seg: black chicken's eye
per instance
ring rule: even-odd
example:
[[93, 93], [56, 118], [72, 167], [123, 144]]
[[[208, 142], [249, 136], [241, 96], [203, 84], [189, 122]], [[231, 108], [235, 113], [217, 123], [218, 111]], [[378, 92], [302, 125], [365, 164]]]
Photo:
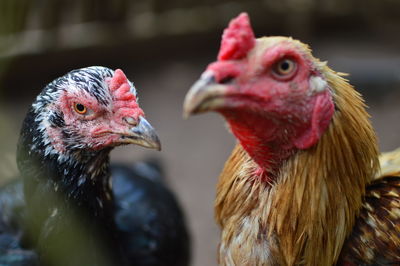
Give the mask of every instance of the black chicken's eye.
[[289, 78], [295, 71], [297, 67], [295, 61], [286, 58], [276, 63], [274, 67], [273, 66], [273, 71], [275, 75], [281, 78]]
[[79, 114], [85, 114], [87, 112], [87, 108], [82, 104], [79, 103], [75, 103], [74, 106], [74, 110]]

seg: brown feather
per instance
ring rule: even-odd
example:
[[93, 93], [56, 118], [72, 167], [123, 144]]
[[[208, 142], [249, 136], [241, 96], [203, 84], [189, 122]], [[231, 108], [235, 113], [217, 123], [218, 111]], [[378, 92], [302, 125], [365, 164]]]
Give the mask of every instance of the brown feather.
[[304, 151], [299, 151], [289, 158], [281, 167], [273, 184], [266, 183], [254, 174], [257, 166], [239, 144], [236, 146], [220, 175], [215, 206], [216, 218], [222, 229], [219, 259], [222, 265], [293, 265], [297, 264], [316, 265], [333, 265], [338, 259], [344, 242], [351, 232], [357, 216], [361, 208], [366, 186], [379, 171], [378, 152], [375, 134], [370, 123], [363, 100], [348, 82], [325, 65], [312, 57], [307, 47], [296, 41], [291, 40], [308, 56], [314, 60], [316, 66], [325, 76], [332, 91], [337, 109], [329, 127], [316, 146]]
[[394, 176], [386, 176], [373, 181], [367, 188], [366, 197], [362, 207], [360, 215], [357, 220], [352, 233], [344, 245], [339, 264], [349, 265], [364, 265], [368, 264], [381, 265], [400, 265], [400, 171]]
[[391, 176], [389, 175], [398, 176], [398, 173], [400, 173], [400, 148], [397, 149], [393, 151], [381, 154], [379, 158], [381, 169], [381, 170], [376, 176], [376, 178], [381, 178], [385, 176]]

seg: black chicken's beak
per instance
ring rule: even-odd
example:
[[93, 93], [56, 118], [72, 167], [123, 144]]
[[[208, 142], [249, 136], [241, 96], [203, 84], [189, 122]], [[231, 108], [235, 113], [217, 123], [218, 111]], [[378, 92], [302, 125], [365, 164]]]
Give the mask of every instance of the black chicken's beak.
[[130, 135], [124, 136], [128, 143], [134, 144], [148, 148], [155, 149], [160, 151], [161, 149], [161, 144], [157, 134], [155, 130], [150, 124], [144, 117], [140, 117], [139, 119], [139, 123], [135, 126], [130, 129], [129, 134]]
[[183, 114], [184, 118], [188, 118], [191, 115], [200, 113], [212, 110], [215, 110], [224, 105], [224, 96], [226, 93], [226, 85], [216, 83], [212, 72], [205, 71], [199, 80], [195, 82], [186, 95], [184, 102], [183, 109]]

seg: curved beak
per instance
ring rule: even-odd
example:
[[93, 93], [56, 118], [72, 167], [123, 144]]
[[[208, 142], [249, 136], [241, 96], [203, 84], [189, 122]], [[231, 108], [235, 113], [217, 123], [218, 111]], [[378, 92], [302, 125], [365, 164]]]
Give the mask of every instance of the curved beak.
[[140, 117], [139, 119], [139, 123], [135, 126], [131, 128], [130, 127], [129, 133], [128, 135], [124, 135], [123, 138], [125, 141], [125, 143], [135, 144], [141, 146], [148, 148], [155, 149], [160, 151], [161, 149], [161, 144], [157, 134], [155, 130], [150, 124], [144, 117]]
[[212, 110], [215, 110], [224, 105], [224, 97], [223, 97], [226, 93], [226, 85], [216, 83], [213, 73], [210, 71], [205, 71], [199, 80], [195, 82], [186, 95], [183, 106], [183, 117], [187, 118], [192, 115]]

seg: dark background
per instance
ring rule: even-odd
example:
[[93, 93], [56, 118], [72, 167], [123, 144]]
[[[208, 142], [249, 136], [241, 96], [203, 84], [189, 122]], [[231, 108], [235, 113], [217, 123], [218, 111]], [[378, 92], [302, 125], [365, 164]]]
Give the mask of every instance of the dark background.
[[209, 63], [214, 60], [218, 51], [221, 33], [231, 18], [243, 11], [249, 12], [256, 35], [289, 35], [311, 45], [315, 55], [328, 63], [334, 70], [350, 73], [349, 80], [365, 96], [374, 125], [377, 131], [382, 150], [390, 150], [400, 145], [400, 0], [301, 0], [225, 1], [203, 0], [190, 1], [176, 0], [147, 0], [139, 1], [117, 0], [0, 0], [0, 174], [3, 181], [10, 178], [17, 173], [15, 162], [15, 148], [21, 122], [29, 104], [45, 84], [73, 69], [93, 65], [99, 65], [122, 69], [137, 87], [141, 105], [148, 119], [157, 130], [162, 141], [163, 149], [161, 153], [131, 146], [116, 149], [112, 155], [112, 160], [131, 162], [151, 157], [160, 158], [170, 183], [185, 209], [193, 240], [193, 266], [216, 265], [216, 251], [219, 235], [218, 229], [213, 220], [213, 204], [217, 176], [234, 144], [233, 137], [226, 131], [223, 120], [214, 113], [191, 118], [185, 122], [182, 118], [182, 104], [185, 93]]

